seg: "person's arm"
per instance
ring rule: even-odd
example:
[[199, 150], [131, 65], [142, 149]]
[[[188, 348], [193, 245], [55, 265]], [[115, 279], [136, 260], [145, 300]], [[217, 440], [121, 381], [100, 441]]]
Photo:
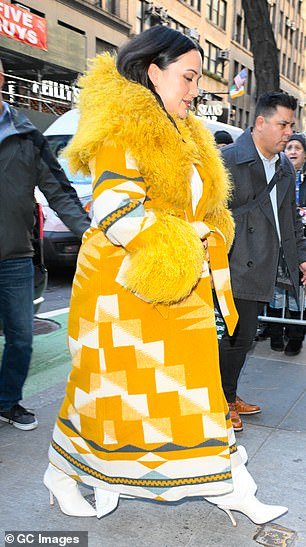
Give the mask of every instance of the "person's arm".
[[122, 148], [102, 146], [92, 164], [95, 174], [93, 182], [93, 225], [99, 227], [114, 245], [120, 245], [129, 251], [124, 270], [124, 283], [125, 287], [151, 301], [167, 303], [180, 300], [189, 294], [201, 276], [204, 253], [201, 241], [193, 227], [187, 222], [176, 217], [168, 212], [145, 208], [144, 203], [151, 204], [147, 194], [147, 185], [133, 159]]
[[60, 218], [71, 231], [81, 238], [85, 230], [89, 228], [90, 224], [90, 220], [83, 208], [80, 202], [76, 192], [70, 183], [61, 167], [52, 152], [46, 138], [38, 131], [31, 134], [35, 148], [36, 154], [36, 163], [37, 185], [43, 193], [52, 209], [54, 209]]

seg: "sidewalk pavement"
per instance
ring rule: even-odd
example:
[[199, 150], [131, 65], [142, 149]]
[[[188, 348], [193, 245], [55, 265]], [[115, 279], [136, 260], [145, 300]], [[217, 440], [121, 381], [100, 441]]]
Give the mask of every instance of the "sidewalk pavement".
[[[35, 409], [40, 425], [35, 431], [24, 432], [6, 424], [0, 424], [0, 538], [4, 537], [4, 531], [15, 530], [70, 531], [89, 531], [89, 547], [255, 547], [259, 545], [280, 545], [306, 547], [306, 344], [301, 354], [292, 358], [270, 350], [268, 341], [256, 343], [250, 354], [239, 385], [239, 395], [247, 401], [261, 404], [263, 413], [244, 419], [244, 431], [237, 434], [237, 444], [244, 444], [250, 457], [248, 467], [258, 485], [258, 498], [264, 502], [289, 506], [289, 512], [271, 525], [256, 526], [243, 515], [236, 512], [237, 528], [232, 527], [230, 520], [224, 512], [198, 498], [171, 504], [154, 503], [145, 501], [121, 499], [117, 510], [103, 519], [69, 517], [62, 514], [57, 504], [50, 509], [48, 493], [42, 482], [42, 477], [47, 464], [47, 452], [56, 415], [64, 393], [65, 379], [69, 371], [70, 360], [66, 345], [66, 314], [51, 318], [60, 323], [61, 328], [50, 333], [35, 336], [33, 357], [30, 374], [25, 389], [25, 403], [27, 407]], [[90, 494], [90, 490], [84, 489], [84, 495]]]

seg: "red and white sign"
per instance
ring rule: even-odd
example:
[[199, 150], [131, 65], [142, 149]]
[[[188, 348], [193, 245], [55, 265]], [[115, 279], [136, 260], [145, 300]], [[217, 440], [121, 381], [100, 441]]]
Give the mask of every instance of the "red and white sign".
[[30, 12], [19, 7], [0, 0], [0, 35], [5, 36], [43, 50], [47, 51], [47, 37], [46, 20]]

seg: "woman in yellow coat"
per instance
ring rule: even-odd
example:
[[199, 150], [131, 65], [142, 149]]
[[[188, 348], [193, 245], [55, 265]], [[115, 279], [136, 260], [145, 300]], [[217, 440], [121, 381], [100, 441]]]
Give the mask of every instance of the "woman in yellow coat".
[[[230, 248], [234, 232], [233, 221], [226, 207], [230, 185], [211, 135], [188, 111], [197, 93], [202, 70], [203, 49], [186, 36], [167, 27], [157, 26], [143, 33], [121, 48], [116, 59], [107, 54], [97, 57], [88, 73], [81, 81], [80, 120], [77, 133], [66, 152], [72, 170], [90, 171], [93, 181], [93, 216], [91, 228], [84, 235], [73, 285], [69, 323], [69, 342], [73, 363], [65, 397], [56, 423], [49, 456], [51, 462], [43, 480], [64, 512], [71, 515], [104, 515], [116, 508], [120, 494], [163, 501], [172, 501], [191, 496], [218, 496], [209, 500], [228, 511], [232, 496], [233, 481], [237, 468], [248, 476], [253, 498], [255, 485], [243, 464], [244, 453], [237, 450], [220, 379], [211, 276], [224, 318], [231, 333], [237, 318], [231, 295], [226, 250]], [[76, 480], [95, 487], [96, 511], [81, 497]], [[273, 518], [282, 513], [274, 508]]]

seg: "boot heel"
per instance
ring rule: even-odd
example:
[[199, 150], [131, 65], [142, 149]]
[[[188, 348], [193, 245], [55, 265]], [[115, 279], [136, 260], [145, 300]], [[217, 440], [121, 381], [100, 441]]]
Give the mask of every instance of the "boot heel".
[[230, 519], [233, 526], [236, 527], [237, 527], [237, 523], [232, 513], [229, 509], [226, 509], [221, 506], [218, 505], [218, 508], [222, 510], [227, 514]]
[[54, 506], [54, 498], [53, 494], [51, 490], [49, 490], [49, 496], [50, 502], [50, 506]]

